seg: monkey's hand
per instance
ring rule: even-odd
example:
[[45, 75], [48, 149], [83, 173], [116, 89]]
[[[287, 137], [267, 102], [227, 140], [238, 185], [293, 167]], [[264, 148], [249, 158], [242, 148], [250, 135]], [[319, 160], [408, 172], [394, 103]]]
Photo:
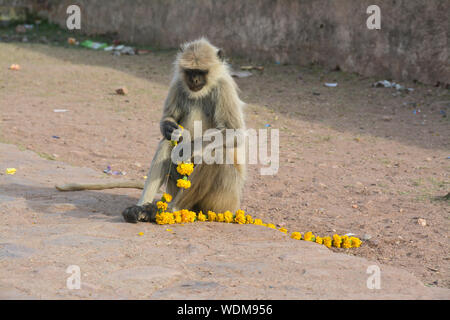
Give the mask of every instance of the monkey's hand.
[[157, 206], [153, 203], [149, 203], [142, 206], [135, 205], [127, 208], [122, 212], [122, 214], [126, 222], [133, 223], [137, 223], [138, 221], [147, 222], [152, 222], [156, 221]]
[[179, 129], [179, 127], [175, 122], [168, 120], [164, 120], [163, 122], [162, 120], [160, 127], [161, 127], [161, 131], [165, 139], [169, 140], [169, 142], [172, 138], [172, 134], [174, 130]]

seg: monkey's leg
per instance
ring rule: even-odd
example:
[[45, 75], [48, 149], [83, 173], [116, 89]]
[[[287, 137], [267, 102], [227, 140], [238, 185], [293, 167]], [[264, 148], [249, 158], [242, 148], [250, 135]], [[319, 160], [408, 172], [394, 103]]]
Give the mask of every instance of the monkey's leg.
[[227, 210], [234, 211], [238, 209], [240, 204], [241, 180], [237, 171], [232, 165], [222, 165], [214, 164], [212, 165], [200, 164], [195, 167], [193, 174], [189, 177], [192, 183], [191, 188], [181, 191], [173, 201], [171, 210], [175, 211], [180, 209], [197, 210], [201, 210], [205, 213], [209, 210], [217, 212], [223, 212]]
[[168, 174], [171, 162], [171, 149], [170, 141], [166, 140], [162, 140], [159, 144], [158, 149], [152, 161], [147, 180], [146, 180], [142, 194], [140, 199], [136, 205], [142, 205], [152, 202], [156, 194], [164, 182]]
[[135, 223], [139, 221], [146, 221], [144, 222], [154, 221], [156, 216], [157, 210], [156, 205], [152, 203], [153, 200], [156, 194], [164, 182], [170, 166], [171, 160], [171, 150], [170, 141], [164, 139], [159, 144], [155, 155], [152, 161], [149, 173], [140, 199], [137, 204], [124, 210], [122, 214], [126, 222]]
[[239, 171], [234, 168], [233, 165], [218, 165], [219, 167], [214, 183], [210, 186], [209, 190], [201, 200], [197, 203], [197, 207], [204, 212], [210, 210], [218, 213], [222, 213], [228, 211], [234, 212], [239, 209], [240, 203], [240, 199], [243, 183]]

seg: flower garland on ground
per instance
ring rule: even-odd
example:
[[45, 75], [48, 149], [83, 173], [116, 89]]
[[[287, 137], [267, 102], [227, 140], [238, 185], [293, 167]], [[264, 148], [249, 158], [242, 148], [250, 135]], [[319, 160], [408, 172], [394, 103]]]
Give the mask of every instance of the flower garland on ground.
[[[156, 223], [160, 225], [171, 224], [191, 223], [197, 221], [202, 221], [244, 224], [250, 224], [262, 226], [277, 230], [283, 233], [287, 234], [288, 230], [284, 228], [277, 229], [275, 225], [270, 223], [265, 223], [260, 219], [255, 219], [250, 215], [246, 215], [243, 210], [237, 210], [235, 214], [229, 211], [222, 213], [216, 213], [212, 211], [208, 211], [206, 215], [201, 211], [198, 213], [191, 211], [185, 209], [173, 212], [167, 212], [168, 204], [173, 200], [170, 194], [164, 193], [160, 201], [157, 202], [158, 212], [156, 216]], [[329, 248], [333, 247], [340, 248], [355, 248], [360, 247], [362, 242], [359, 238], [345, 235], [341, 236], [335, 234], [331, 237], [323, 237], [316, 236], [311, 232], [307, 232], [303, 235], [299, 232], [294, 232], [289, 236], [293, 239], [314, 242], [325, 246]], [[194, 169], [194, 164], [182, 162], [177, 167], [177, 172], [184, 177], [177, 180], [177, 188], [187, 189], [191, 187], [191, 182], [187, 179], [192, 173]], [[172, 146], [176, 145], [176, 141], [172, 141]], [[184, 129], [180, 126], [182, 130]]]

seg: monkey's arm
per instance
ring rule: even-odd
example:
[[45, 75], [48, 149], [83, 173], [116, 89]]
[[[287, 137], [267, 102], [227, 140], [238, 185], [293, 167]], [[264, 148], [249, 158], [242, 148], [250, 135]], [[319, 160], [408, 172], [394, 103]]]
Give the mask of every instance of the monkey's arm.
[[181, 112], [178, 106], [177, 95], [179, 95], [179, 82], [175, 79], [172, 83], [164, 106], [163, 115], [160, 124], [160, 128], [164, 138], [160, 143], [152, 161], [147, 180], [146, 180], [141, 197], [137, 205], [140, 206], [152, 202], [155, 196], [168, 174], [170, 166], [171, 160], [170, 156], [171, 152], [171, 146], [170, 142], [172, 133], [175, 129], [178, 129], [178, 123], [181, 117]]
[[177, 105], [177, 97], [180, 93], [179, 88], [180, 84], [176, 81], [174, 81], [171, 86], [169, 90], [168, 95], [165, 102], [163, 113], [160, 123], [160, 128], [161, 132], [165, 139], [171, 140], [171, 136], [173, 131], [179, 128], [178, 124], [181, 117], [181, 113], [180, 109]]
[[100, 190], [118, 188], [126, 188], [143, 189], [144, 185], [143, 181], [116, 181], [118, 182], [100, 183], [91, 183], [81, 184], [73, 183], [61, 185], [55, 185], [56, 189], [60, 191], [71, 191], [94, 190]]

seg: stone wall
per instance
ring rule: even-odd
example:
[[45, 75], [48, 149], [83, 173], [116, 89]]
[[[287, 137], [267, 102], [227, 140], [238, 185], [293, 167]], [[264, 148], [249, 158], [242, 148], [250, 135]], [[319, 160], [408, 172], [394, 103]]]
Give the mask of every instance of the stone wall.
[[[259, 61], [275, 61], [305, 65], [311, 63], [317, 63], [330, 68], [340, 67], [344, 71], [355, 72], [365, 75], [398, 80], [418, 80], [424, 83], [450, 83], [449, 45], [450, 27], [449, 23], [450, 1], [446, 0], [252, 0], [245, 1], [237, 0], [220, 1], [216, 0], [64, 0], [34, 0], [46, 8], [43, 12], [53, 21], [65, 27], [66, 9], [69, 4], [79, 4], [82, 9], [82, 31], [89, 33], [117, 32], [121, 39], [137, 43], [151, 44], [162, 47], [176, 47], [182, 42], [205, 35], [215, 44], [224, 48], [227, 53], [247, 57]], [[381, 30], [369, 30], [366, 25], [368, 6], [376, 3], [381, 9]]]

